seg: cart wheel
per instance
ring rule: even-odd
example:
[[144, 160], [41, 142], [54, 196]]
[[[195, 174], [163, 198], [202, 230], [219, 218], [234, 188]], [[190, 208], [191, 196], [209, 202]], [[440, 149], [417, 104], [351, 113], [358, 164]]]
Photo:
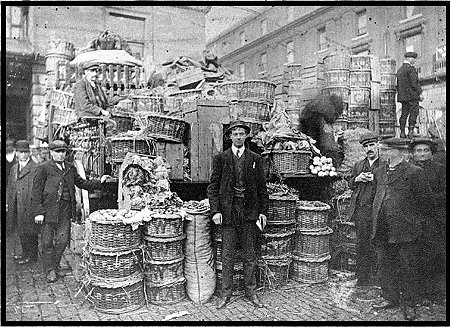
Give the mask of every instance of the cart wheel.
[[[83, 189], [79, 189], [79, 188], [75, 186], [76, 188], [76, 197], [77, 207], [81, 206], [82, 217], [81, 219], [83, 223], [85, 220], [89, 215], [90, 214], [89, 199], [88, 191]], [[82, 164], [81, 160], [74, 160], [74, 164], [76, 168], [79, 175], [84, 179], [86, 179], [86, 176], [84, 168]]]

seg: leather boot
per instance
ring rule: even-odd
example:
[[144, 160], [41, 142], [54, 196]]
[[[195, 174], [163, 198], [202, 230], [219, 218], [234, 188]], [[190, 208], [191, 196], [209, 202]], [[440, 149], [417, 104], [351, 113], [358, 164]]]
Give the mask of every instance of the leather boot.
[[400, 138], [407, 138], [405, 131], [405, 130], [404, 126], [403, 128], [400, 128]]
[[408, 138], [410, 138], [410, 139], [415, 137], [418, 136], [418, 135], [414, 133], [414, 127], [409, 127], [408, 130], [409, 131], [408, 134]]

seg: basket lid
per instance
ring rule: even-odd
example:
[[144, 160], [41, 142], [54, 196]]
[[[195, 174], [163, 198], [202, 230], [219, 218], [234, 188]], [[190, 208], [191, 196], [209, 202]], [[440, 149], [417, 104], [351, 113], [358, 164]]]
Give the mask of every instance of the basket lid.
[[312, 262], [321, 262], [332, 259], [331, 258], [331, 255], [328, 254], [328, 255], [321, 257], [317, 258], [315, 257], [311, 257], [297, 256], [293, 254], [292, 253], [292, 257], [294, 261]]
[[318, 229], [304, 229], [298, 228], [297, 231], [304, 235], [312, 235], [316, 236], [323, 235], [328, 235], [334, 232], [333, 231], [330, 227], [324, 227], [326, 228]]
[[186, 236], [187, 235], [183, 234], [182, 235], [174, 237], [168, 238], [154, 237], [146, 235], [142, 236], [144, 240], [152, 242], [167, 243], [178, 241], [180, 241], [186, 238]]
[[270, 194], [269, 197], [270, 200], [274, 200], [291, 201], [298, 201], [298, 196], [290, 194], [283, 194], [273, 193], [275, 194]]
[[299, 200], [301, 201], [297, 201], [297, 208], [304, 210], [313, 211], [323, 211], [330, 210], [331, 208], [328, 204], [318, 201], [309, 201]]
[[271, 232], [264, 233], [262, 234], [266, 237], [284, 237], [293, 235], [296, 232], [294, 228], [292, 230], [284, 231], [279, 233]]
[[[184, 255], [179, 258], [174, 259], [170, 260], [159, 261], [157, 260], [147, 260], [147, 263], [154, 265], [168, 265], [183, 261], [185, 257], [184, 258]], [[146, 274], [146, 272], [143, 273]]]
[[93, 254], [105, 256], [119, 256], [126, 255], [132, 253], [138, 252], [142, 252], [142, 248], [135, 248], [127, 250], [121, 251], [103, 251], [95, 248], [91, 248], [90, 251], [91, 254]]
[[144, 215], [142, 219], [144, 223], [152, 220], [152, 218], [173, 219], [180, 219], [184, 220], [182, 215], [180, 211], [180, 213], [163, 213], [155, 212], [149, 211], [151, 212], [147, 215]]

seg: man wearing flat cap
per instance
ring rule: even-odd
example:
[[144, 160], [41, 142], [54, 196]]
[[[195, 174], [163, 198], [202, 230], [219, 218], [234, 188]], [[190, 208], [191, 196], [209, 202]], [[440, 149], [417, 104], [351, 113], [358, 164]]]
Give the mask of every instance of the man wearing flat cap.
[[409, 150], [412, 156], [411, 163], [423, 169], [432, 191], [435, 204], [435, 215], [429, 214], [424, 222], [424, 231], [420, 254], [421, 275], [422, 289], [424, 298], [431, 300], [441, 300], [444, 298], [443, 289], [439, 287], [439, 280], [445, 276], [446, 266], [446, 167], [432, 159], [437, 150], [437, 143], [433, 140], [429, 138], [413, 138], [409, 145]]
[[380, 162], [378, 150], [378, 135], [369, 131], [360, 136], [359, 142], [363, 147], [367, 157], [355, 163], [349, 182], [349, 186], [352, 191], [349, 212], [351, 219], [355, 222], [357, 239], [356, 250], [356, 271], [357, 285], [362, 287], [371, 285], [371, 275], [375, 270], [376, 256], [371, 241], [372, 222], [371, 215], [375, 191], [373, 183], [373, 171], [380, 166]]
[[410, 137], [414, 136], [414, 129], [419, 113], [419, 101], [423, 101], [422, 89], [419, 83], [418, 74], [414, 65], [418, 55], [414, 52], [406, 52], [404, 62], [397, 72], [397, 102], [401, 102], [402, 106], [401, 116], [399, 120], [401, 134], [400, 135], [401, 138], [406, 138], [405, 128], [408, 119], [408, 136]]
[[22, 249], [22, 255], [15, 257], [17, 264], [25, 264], [29, 262], [36, 262], [38, 259], [38, 238], [39, 226], [35, 223], [31, 205], [32, 187], [35, 174], [36, 163], [30, 158], [31, 154], [29, 142], [25, 140], [20, 140], [16, 142], [17, 162], [12, 166], [8, 178], [6, 200], [7, 220], [9, 225], [15, 226], [19, 236]]
[[117, 103], [125, 97], [115, 96], [109, 99], [101, 86], [98, 82], [98, 76], [100, 72], [100, 67], [97, 63], [88, 62], [83, 65], [84, 70], [84, 74], [83, 78], [76, 82], [74, 90], [74, 96], [75, 108], [78, 118], [86, 117], [91, 118], [101, 118], [110, 116], [108, 109], [110, 106]]
[[217, 309], [225, 307], [230, 300], [232, 293], [235, 252], [239, 241], [242, 248], [242, 254], [246, 297], [254, 306], [259, 308], [263, 306], [260, 300], [256, 295], [256, 280], [254, 275], [256, 267], [256, 240], [259, 232], [258, 227], [262, 230], [265, 226], [268, 207], [268, 195], [262, 158], [257, 154], [245, 148], [244, 143], [250, 132], [250, 128], [241, 121], [232, 121], [225, 133], [231, 138], [232, 144], [231, 148], [214, 156], [210, 183], [207, 190], [212, 218], [215, 224], [221, 225], [222, 239], [222, 285], [221, 294], [217, 302]]
[[72, 163], [65, 161], [69, 148], [63, 140], [54, 140], [49, 146], [51, 159], [40, 164], [36, 168], [36, 174], [33, 182], [32, 199], [32, 206], [36, 223], [42, 224], [42, 245], [43, 251], [42, 256], [44, 272], [48, 282], [53, 282], [64, 275], [60, 270], [60, 261], [63, 253], [69, 241], [70, 235], [71, 221], [75, 214], [76, 209], [75, 190], [75, 185], [79, 188], [89, 190], [102, 189], [102, 183], [106, 180], [107, 175], [102, 176], [101, 180], [86, 180], [81, 177]]

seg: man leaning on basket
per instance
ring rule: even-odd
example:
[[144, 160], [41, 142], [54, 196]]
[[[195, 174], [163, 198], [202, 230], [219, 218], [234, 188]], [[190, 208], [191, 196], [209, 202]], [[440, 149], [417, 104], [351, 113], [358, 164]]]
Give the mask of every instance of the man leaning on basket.
[[256, 241], [258, 233], [258, 221], [262, 230], [266, 222], [266, 214], [268, 207], [268, 195], [262, 159], [259, 155], [245, 148], [244, 143], [250, 131], [249, 127], [240, 121], [232, 121], [225, 134], [230, 136], [232, 143], [231, 148], [214, 156], [210, 183], [208, 187], [208, 195], [212, 217], [215, 224], [221, 225], [222, 237], [222, 250], [223, 270], [221, 295], [218, 299], [217, 304], [218, 309], [224, 308], [231, 299], [233, 284], [234, 260], [238, 241], [242, 247], [245, 290], [247, 299], [257, 308], [264, 307], [255, 293], [256, 285], [255, 271], [256, 267]]
[[71, 221], [75, 214], [76, 205], [75, 194], [75, 186], [88, 190], [101, 189], [102, 185], [108, 177], [107, 175], [102, 176], [100, 180], [86, 180], [81, 177], [72, 163], [65, 161], [69, 149], [66, 143], [61, 140], [55, 140], [49, 145], [51, 159], [38, 165], [33, 182], [32, 195], [32, 207], [34, 211], [35, 222], [42, 225], [42, 256], [44, 273], [48, 282], [55, 282], [57, 278], [64, 276], [59, 267], [61, 258], [70, 238]]

